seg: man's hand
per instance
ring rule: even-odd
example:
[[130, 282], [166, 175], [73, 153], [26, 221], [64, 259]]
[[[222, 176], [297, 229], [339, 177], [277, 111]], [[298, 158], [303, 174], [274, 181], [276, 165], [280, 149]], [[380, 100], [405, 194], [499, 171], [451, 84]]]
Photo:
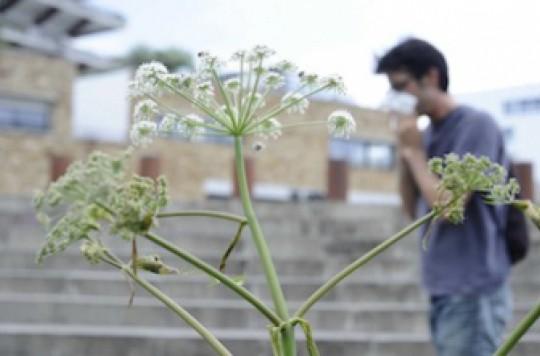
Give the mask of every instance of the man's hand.
[[421, 132], [417, 128], [416, 118], [404, 118], [400, 119], [398, 127], [398, 148], [400, 156], [406, 160], [408, 160], [412, 154], [416, 154], [424, 151], [423, 144], [422, 136]]
[[[421, 133], [417, 127], [416, 118], [402, 118], [399, 123], [398, 130], [398, 151], [404, 165], [409, 169], [412, 179], [418, 188], [421, 194], [429, 206], [433, 207], [435, 203], [440, 202], [441, 197], [437, 189], [439, 181], [439, 179], [430, 172], [427, 163], [428, 159], [424, 147]], [[405, 204], [409, 211], [410, 209], [409, 204]], [[402, 192], [402, 197], [405, 195]]]

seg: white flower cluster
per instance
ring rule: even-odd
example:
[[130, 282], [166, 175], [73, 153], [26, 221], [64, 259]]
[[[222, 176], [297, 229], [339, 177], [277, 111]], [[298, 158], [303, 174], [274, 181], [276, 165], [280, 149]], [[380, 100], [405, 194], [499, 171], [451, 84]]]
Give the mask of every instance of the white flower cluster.
[[269, 119], [264, 121], [259, 125], [257, 135], [264, 139], [272, 138], [273, 139], [278, 139], [282, 134], [282, 124], [278, 120], [274, 118]]
[[132, 97], [139, 97], [149, 94], [161, 95], [162, 87], [160, 79], [165, 75], [168, 74], [167, 68], [161, 63], [157, 62], [151, 62], [140, 65], [136, 72], [134, 80], [129, 85], [130, 93]]
[[330, 133], [336, 137], [349, 138], [351, 134], [356, 131], [356, 123], [353, 117], [349, 112], [342, 110], [337, 110], [330, 114], [328, 121], [328, 129]]
[[134, 146], [140, 147], [144, 147], [150, 144], [153, 140], [157, 133], [157, 124], [152, 121], [139, 121], [134, 124], [131, 130], [130, 134], [130, 138]]
[[161, 114], [159, 110], [158, 105], [155, 101], [148, 99], [143, 99], [136, 104], [134, 110], [134, 123], [130, 132], [130, 138], [134, 146], [139, 147], [144, 147], [150, 144], [154, 138], [161, 134], [169, 135], [172, 134], [178, 134], [188, 138], [192, 138], [204, 134], [205, 130], [204, 120], [196, 114], [190, 114], [183, 116], [176, 113], [168, 112], [163, 115], [159, 124], [155, 123]]
[[304, 114], [309, 105], [309, 101], [300, 93], [294, 93], [290, 92], [285, 95], [281, 100], [282, 107], [286, 107], [287, 113], [295, 113]]
[[[235, 51], [231, 59], [240, 71], [224, 80], [219, 72], [224, 62], [217, 57], [207, 52], [199, 53], [196, 73], [190, 74], [169, 73], [164, 65], [158, 62], [145, 63], [137, 69], [134, 79], [129, 85], [131, 98], [140, 98], [134, 107], [134, 122], [130, 135], [134, 145], [145, 146], [160, 134], [180, 134], [190, 138], [205, 134], [214, 134], [240, 136], [255, 134], [265, 138], [278, 138], [287, 125], [283, 126], [276, 118], [283, 113], [304, 114], [309, 106], [309, 97], [323, 90], [332, 90], [339, 94], [343, 94], [345, 89], [342, 79], [336, 75], [321, 77], [314, 73], [297, 72], [297, 67], [289, 61], [282, 60], [268, 63], [276, 52], [265, 46], [256, 46], [250, 50]], [[328, 118], [328, 127], [331, 133], [339, 137], [348, 137], [355, 128], [355, 123], [349, 113], [340, 110]], [[195, 110], [203, 114], [207, 121], [195, 114], [181, 115], [161, 102], [164, 95], [175, 96], [190, 103]], [[287, 92], [276, 105], [266, 108], [267, 97], [273, 91], [284, 88], [287, 75], [299, 75], [300, 83], [299, 88]]]
[[150, 121], [154, 120], [159, 113], [158, 107], [156, 103], [152, 100], [148, 99], [143, 99], [145, 100], [140, 101], [135, 105], [134, 112], [134, 118], [136, 122], [141, 121]]

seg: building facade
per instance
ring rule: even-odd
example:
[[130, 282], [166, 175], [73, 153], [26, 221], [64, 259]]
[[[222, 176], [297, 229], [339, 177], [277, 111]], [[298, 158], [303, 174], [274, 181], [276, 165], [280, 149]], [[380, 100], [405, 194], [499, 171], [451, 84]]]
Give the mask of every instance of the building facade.
[[[118, 17], [86, 7], [86, 21], [81, 20], [80, 7], [85, 7], [84, 3], [73, 1], [58, 1], [58, 7], [45, 6], [45, 1], [23, 0], [11, 2], [11, 6], [0, 9], [3, 22], [7, 24], [0, 33], [5, 43], [0, 52], [0, 156], [4, 165], [0, 175], [0, 194], [30, 195], [59, 176], [73, 160], [85, 158], [91, 150], [98, 149], [109, 152], [120, 151], [127, 147], [127, 131], [132, 103], [127, 102], [127, 85], [133, 70], [127, 69], [80, 76], [85, 72], [104, 70], [106, 59], [97, 60], [95, 55], [79, 52], [69, 47], [69, 38], [94, 32], [114, 29], [122, 25]], [[358, 107], [352, 102], [319, 96], [311, 101], [308, 111], [302, 117], [291, 115], [280, 119], [285, 123], [309, 120], [324, 121], [332, 111], [339, 108], [349, 110], [357, 120], [358, 132], [349, 140], [330, 139], [325, 125], [302, 127], [288, 130], [277, 140], [270, 140], [263, 151], [251, 150], [251, 140], [246, 141], [247, 164], [250, 174], [253, 194], [256, 198], [278, 200], [332, 198], [386, 203], [397, 202], [394, 137], [389, 127], [389, 119], [385, 113]], [[169, 180], [171, 196], [175, 199], [194, 200], [210, 197], [226, 198], [234, 195], [233, 149], [231, 140], [209, 137], [195, 141], [172, 137], [158, 140], [149, 147], [138, 151], [131, 162], [133, 170], [148, 176], [165, 175]], [[179, 110], [188, 113], [193, 108], [172, 98], [168, 98]], [[99, 122], [112, 124], [120, 134], [104, 136], [111, 126], [99, 127]], [[54, 42], [56, 47], [39, 45], [41, 39]], [[278, 100], [278, 96], [269, 98], [269, 105]], [[21, 32], [16, 37], [11, 29]]]

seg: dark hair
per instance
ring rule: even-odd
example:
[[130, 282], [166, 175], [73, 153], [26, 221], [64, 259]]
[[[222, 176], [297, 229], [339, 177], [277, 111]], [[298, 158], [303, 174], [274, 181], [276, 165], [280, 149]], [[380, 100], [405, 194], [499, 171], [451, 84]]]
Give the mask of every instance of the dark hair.
[[438, 69], [439, 77], [439, 85], [440, 89], [446, 92], [449, 84], [447, 63], [442, 53], [432, 45], [426, 41], [415, 38], [409, 38], [392, 48], [382, 57], [377, 60], [376, 73], [387, 73], [391, 71], [404, 70], [408, 72], [417, 79], [421, 79], [432, 68]]

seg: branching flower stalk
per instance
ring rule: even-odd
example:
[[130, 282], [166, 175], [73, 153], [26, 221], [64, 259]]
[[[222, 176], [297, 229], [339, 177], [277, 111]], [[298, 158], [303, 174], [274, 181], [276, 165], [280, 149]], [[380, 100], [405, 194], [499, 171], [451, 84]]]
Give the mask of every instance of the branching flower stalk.
[[[196, 331], [215, 351], [219, 356], [232, 356], [232, 354], [217, 338], [186, 310], [179, 305], [173, 300], [156, 287], [140, 276], [133, 272], [132, 268], [124, 263], [115, 256], [106, 250], [98, 246], [96, 242], [88, 242], [84, 247], [82, 253], [91, 261], [96, 262], [100, 260], [118, 269], [142, 287], [182, 319]], [[152, 273], [165, 274], [157, 270], [151, 270]]]
[[[272, 50], [263, 46], [257, 46], [249, 51], [239, 51], [232, 56], [232, 65], [240, 71], [232, 76], [220, 74], [226, 63], [205, 52], [200, 53], [197, 72], [190, 74], [169, 73], [162, 64], [156, 62], [141, 64], [130, 87], [131, 95], [136, 100], [133, 125], [130, 134], [132, 146], [118, 158], [97, 152], [91, 154], [87, 161], [74, 163], [63, 177], [35, 197], [35, 205], [38, 218], [47, 229], [46, 242], [38, 254], [38, 261], [62, 251], [72, 244], [82, 243], [82, 252], [92, 263], [105, 262], [123, 271], [129, 278], [142, 286], [201, 334], [220, 355], [230, 354], [207, 330], [168, 297], [141, 277], [136, 270], [162, 274], [175, 274], [176, 269], [163, 263], [157, 254], [145, 255], [141, 251], [133, 252], [131, 263], [125, 264], [114, 256], [106, 246], [107, 238], [120, 238], [133, 245], [136, 238], [145, 239], [185, 261], [233, 291], [269, 320], [270, 339], [275, 356], [297, 356], [294, 328], [299, 325], [306, 335], [309, 356], [317, 356], [318, 352], [310, 325], [304, 316], [314, 304], [351, 274], [426, 222], [444, 218], [457, 224], [463, 219], [464, 203], [468, 195], [479, 191], [490, 204], [517, 204], [514, 197], [519, 188], [514, 180], [507, 183], [504, 169], [485, 158], [448, 156], [430, 161], [431, 170], [441, 177], [441, 190], [448, 199], [435, 206], [433, 210], [376, 247], [337, 274], [315, 292], [294, 315], [290, 314], [269, 248], [252, 204], [245, 171], [243, 145], [247, 136], [253, 135], [262, 139], [277, 138], [288, 128], [306, 125], [326, 125], [329, 133], [337, 137], [348, 138], [356, 129], [356, 122], [349, 112], [342, 110], [333, 111], [326, 121], [309, 121], [282, 125], [277, 116], [287, 113], [303, 114], [309, 105], [309, 97], [326, 90], [344, 93], [344, 86], [339, 76], [320, 77], [316, 74], [300, 72], [288, 61], [269, 63], [274, 55]], [[167, 184], [163, 176], [156, 180], [126, 174], [126, 161], [136, 148], [149, 145], [158, 137], [172, 134], [192, 138], [204, 135], [227, 135], [234, 139], [235, 166], [244, 216], [221, 212], [200, 210], [168, 212], [163, 211], [168, 203]], [[220, 263], [219, 270], [153, 232], [160, 219], [179, 218], [189, 216], [220, 219], [238, 223], [238, 228]], [[274, 306], [274, 311], [234, 279], [224, 273], [226, 262], [240, 238], [244, 226], [250, 230]], [[178, 98], [191, 104], [197, 113], [183, 114], [163, 100], [165, 96]], [[274, 91], [283, 96], [278, 105], [264, 111], [266, 97]], [[299, 88], [281, 91], [290, 76], [298, 74]], [[527, 206], [523, 210], [540, 221], [537, 211]], [[217, 89], [219, 98], [214, 97]]]
[[[286, 111], [303, 113], [308, 104], [308, 97], [325, 90], [334, 90], [341, 93], [345, 91], [340, 76], [331, 76], [320, 79], [318, 75], [299, 73], [300, 87], [284, 95], [279, 105], [266, 112], [258, 112], [264, 105], [265, 98], [271, 90], [281, 87], [285, 81], [284, 75], [296, 72], [296, 67], [289, 62], [282, 61], [269, 66], [268, 62], [274, 54], [273, 50], [263, 46], [257, 46], [250, 51], [239, 51], [233, 55], [233, 61], [238, 67], [241, 73], [224, 81], [218, 71], [224, 64], [220, 59], [205, 52], [199, 53], [199, 62], [198, 71], [192, 75], [183, 75], [170, 74], [160, 63], [151, 63], [143, 65], [138, 69], [134, 81], [131, 85], [132, 97], [155, 98], [153, 107], [158, 108], [153, 117], [143, 117], [152, 121], [160, 114], [173, 115], [168, 124], [157, 126], [153, 132], [143, 125], [144, 130], [140, 130], [140, 121], [134, 124], [132, 137], [134, 145], [147, 145], [147, 136], [152, 138], [160, 134], [178, 133], [190, 138], [196, 133], [202, 135], [209, 126], [221, 133], [226, 132], [235, 139], [235, 158], [240, 194], [248, 225], [251, 231], [274, 304], [277, 315], [285, 321], [289, 318], [287, 306], [269, 249], [252, 206], [247, 186], [242, 148], [243, 138], [249, 135], [257, 135], [263, 138], [280, 137], [282, 125], [276, 117]], [[181, 117], [160, 102], [159, 96], [175, 94], [186, 100], [208, 117], [204, 120], [194, 120], [195, 115]], [[348, 137], [356, 128], [355, 121], [347, 111], [340, 111], [332, 114], [326, 123], [330, 132], [342, 137]], [[296, 355], [295, 344], [292, 328], [285, 328], [283, 343], [286, 355]], [[214, 87], [216, 87], [225, 105], [218, 106], [214, 96]], [[183, 129], [181, 125], [199, 128], [197, 130]], [[248, 73], [243, 72], [246, 61], [248, 65]], [[203, 84], [206, 91], [199, 90]]]
[[[523, 336], [538, 319], [540, 316], [540, 302], [538, 302], [517, 325], [511, 332], [507, 338], [500, 346], [494, 355], [497, 356], [506, 356], [517, 344]], [[512, 205], [522, 211], [526, 217], [530, 219], [533, 224], [540, 230], [540, 207], [536, 206], [529, 200], [513, 200]]]

